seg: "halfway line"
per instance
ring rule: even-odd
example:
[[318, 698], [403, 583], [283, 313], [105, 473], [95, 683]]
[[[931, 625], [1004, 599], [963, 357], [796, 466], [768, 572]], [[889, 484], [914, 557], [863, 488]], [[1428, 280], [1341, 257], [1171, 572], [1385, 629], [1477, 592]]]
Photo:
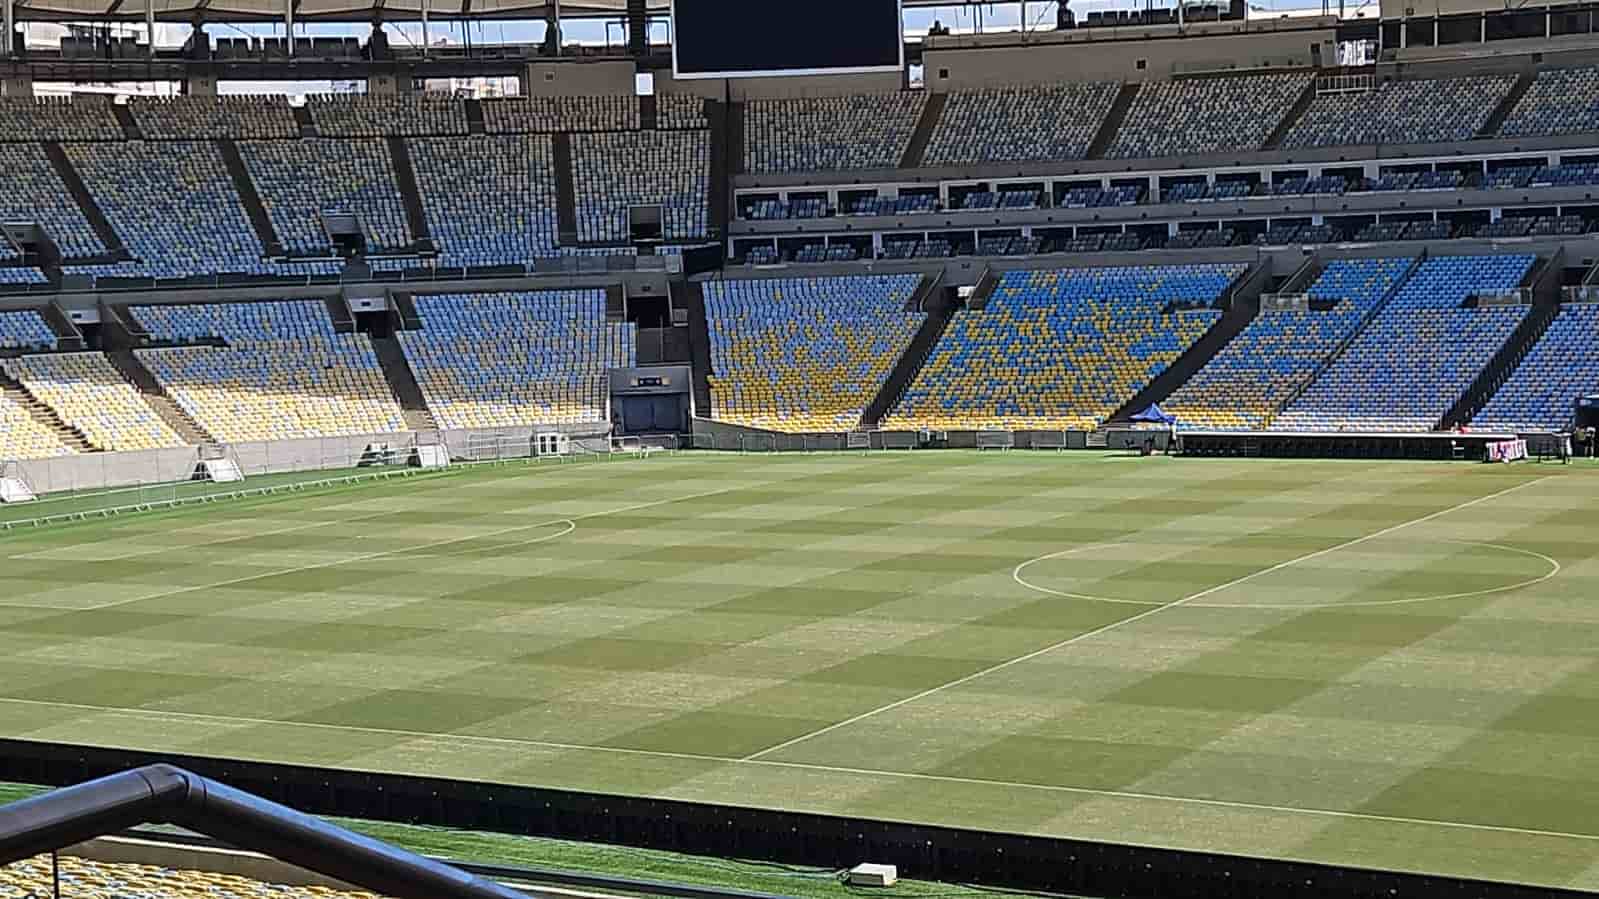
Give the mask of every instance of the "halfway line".
[[1255, 571], [1229, 581], [1074, 636], [1026, 654], [933, 687], [747, 755], [742, 760], [753, 761], [895, 709], [1117, 629], [1174, 608], [1180, 607], [1260, 577], [1445, 515], [1489, 501], [1542, 482], [1554, 476], [1544, 476], [1395, 525]]

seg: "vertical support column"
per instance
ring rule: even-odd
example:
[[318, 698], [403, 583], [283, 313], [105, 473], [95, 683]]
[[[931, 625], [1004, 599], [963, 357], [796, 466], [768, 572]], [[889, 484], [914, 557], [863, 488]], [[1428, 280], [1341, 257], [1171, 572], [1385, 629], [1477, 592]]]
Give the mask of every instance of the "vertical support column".
[[561, 7], [560, 0], [554, 0], [553, 5], [553, 18], [552, 20], [554, 55], [558, 57], [563, 55], [563, 44], [561, 18]]
[[148, 42], [147, 57], [153, 60], [156, 54], [156, 28], [155, 3], [151, 0], [145, 0], [145, 22]]
[[5, 35], [3, 45], [0, 45], [0, 58], [7, 58], [12, 55], [15, 42], [15, 11], [14, 6], [15, 0], [0, 0], [0, 7], [3, 7], [3, 24]]
[[423, 59], [427, 59], [429, 54], [429, 10], [430, 4], [429, 0], [421, 0], [420, 10], [421, 22], [421, 52]]
[[295, 0], [284, 0], [285, 4], [284, 15], [287, 35], [286, 52], [288, 57], [293, 58], [295, 54], [294, 13], [294, 6]]

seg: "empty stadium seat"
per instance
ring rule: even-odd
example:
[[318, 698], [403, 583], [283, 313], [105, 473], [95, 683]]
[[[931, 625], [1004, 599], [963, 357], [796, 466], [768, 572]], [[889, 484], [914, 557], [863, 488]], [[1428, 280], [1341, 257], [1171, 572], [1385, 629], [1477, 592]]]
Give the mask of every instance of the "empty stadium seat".
[[1317, 305], [1332, 304], [1331, 308], [1276, 311], [1265, 309], [1204, 366], [1161, 405], [1184, 428], [1254, 430], [1264, 428], [1274, 414], [1355, 331], [1376, 304], [1393, 289], [1413, 261], [1407, 257], [1332, 261], [1306, 292]]
[[111, 96], [75, 92], [71, 96], [29, 97], [0, 97], [0, 142], [25, 141], [101, 141], [122, 139], [125, 135], [113, 112]]
[[77, 258], [104, 254], [107, 250], [39, 145], [0, 143], [0, 169], [6, 173], [0, 180], [0, 219], [9, 222], [34, 222], [44, 229], [65, 258]]
[[1330, 93], [1318, 96], [1284, 138], [1282, 147], [1290, 149], [1345, 145], [1464, 141], [1476, 136], [1514, 84], [1515, 76], [1475, 76], [1444, 79], [1387, 82], [1368, 92]]
[[414, 301], [424, 327], [419, 331], [402, 331], [398, 336], [431, 412], [440, 426], [447, 429], [579, 424], [608, 425], [609, 369], [636, 365], [636, 329], [632, 324], [606, 322], [604, 293], [601, 289], [545, 292], [418, 296]]
[[1271, 423], [1272, 430], [1402, 432], [1425, 431], [1433, 428], [1510, 336], [1529, 308], [1524, 306], [1462, 307], [1472, 294], [1501, 292], [1518, 287], [1536, 259], [1530, 255], [1432, 257], [1417, 267], [1393, 297], [1320, 376]]
[[335, 334], [325, 306], [317, 300], [133, 307], [134, 318], [155, 338], [180, 342], [219, 337], [227, 346], [196, 346], [136, 350], [137, 355], [175, 401], [193, 419], [222, 442], [232, 442], [400, 432], [406, 429], [400, 409], [378, 363], [372, 344], [364, 334]]
[[1571, 426], [1575, 399], [1599, 390], [1599, 304], [1576, 304], [1563, 306], [1545, 332], [1470, 424], [1474, 429], [1525, 432], [1562, 430]]
[[804, 172], [896, 167], [900, 163], [925, 104], [924, 91], [903, 91], [895, 93], [778, 100], [751, 100], [745, 104], [745, 166], [750, 173]]
[[[0, 389], [0, 461], [48, 458], [72, 455], [76, 452], [64, 443], [54, 429], [35, 419], [26, 404], [26, 395], [8, 385]], [[15, 360], [0, 360], [0, 370], [14, 380]], [[7, 869], [0, 866], [0, 876]]]
[[49, 855], [26, 859], [0, 869], [0, 898], [17, 899], [54, 895], [59, 885], [59, 894], [77, 899], [250, 899], [376, 899], [370, 893], [317, 886], [292, 886], [262, 882], [238, 876], [143, 865], [91, 861], [62, 854], [53, 863]]
[[39, 312], [31, 310], [0, 313], [0, 349], [18, 349], [42, 351], [55, 349], [57, 345], [56, 336]]
[[1522, 137], [1599, 132], [1599, 68], [1583, 67], [1542, 71], [1538, 73], [1526, 93], [1517, 103], [1498, 132], [1504, 137]]
[[378, 139], [306, 139], [283, 141], [252, 141], [239, 143], [239, 151], [279, 239], [291, 253], [326, 253], [332, 245], [322, 215], [333, 213], [355, 214], [363, 227], [369, 252], [400, 250], [413, 244], [402, 197], [387, 144]]
[[124, 142], [65, 145], [65, 151], [108, 220], [147, 274], [160, 278], [179, 278], [223, 272], [268, 273], [272, 268], [262, 260], [263, 251], [219, 151], [212, 142]]
[[469, 131], [464, 101], [445, 94], [382, 95], [370, 94], [330, 94], [310, 97], [307, 107], [320, 135], [327, 137], [364, 137], [450, 135], [465, 135]]
[[110, 451], [135, 451], [182, 446], [185, 442], [150, 406], [102, 353], [70, 353], [24, 356], [16, 361], [15, 376], [38, 399], [51, 407], [64, 423], [80, 431], [95, 448]]
[[710, 139], [707, 131], [656, 132], [581, 133], [572, 137], [573, 172], [579, 240], [586, 242], [625, 242], [630, 239], [629, 208], [636, 205], [661, 205], [663, 231], [666, 240], [692, 240], [705, 238], [709, 228]]
[[221, 137], [240, 139], [281, 139], [298, 137], [299, 128], [286, 97], [282, 95], [241, 94], [209, 97], [193, 96], [136, 98], [128, 106], [145, 139], [209, 140]]
[[1143, 83], [1107, 154], [1111, 158], [1147, 158], [1259, 149], [1307, 87], [1312, 76], [1298, 72], [1234, 77], [1207, 77]]
[[432, 238], [439, 248], [441, 266], [486, 266], [521, 263], [557, 255], [556, 188], [550, 137], [539, 135], [476, 135], [463, 138], [456, 137], [412, 139], [409, 146], [418, 186]]
[[921, 278], [916, 275], [872, 275], [852, 277], [706, 282], [705, 299], [711, 344], [713, 415], [719, 420], [781, 432], [834, 432], [854, 429], [925, 318], [924, 313], [904, 311]]
[[1241, 265], [1209, 264], [1185, 266], [1148, 266], [1007, 272], [982, 310], [958, 311], [928, 360], [882, 427], [886, 429], [1092, 429], [1162, 372], [1216, 321], [1220, 314], [1210, 307], [1244, 269]]
[[1119, 87], [1115, 82], [1065, 82], [1056, 84], [1003, 87], [951, 92], [937, 127], [933, 131], [922, 161], [927, 165], [946, 165], [1082, 159], [1087, 152], [1100, 124], [1110, 110]]
[[[542, 133], [637, 130], [640, 126], [639, 98], [631, 94], [601, 96], [523, 97], [486, 100], [482, 104], [485, 128], [490, 134]], [[663, 113], [669, 106], [675, 123], [680, 123], [687, 112], [679, 102], [670, 101], [660, 106]]]

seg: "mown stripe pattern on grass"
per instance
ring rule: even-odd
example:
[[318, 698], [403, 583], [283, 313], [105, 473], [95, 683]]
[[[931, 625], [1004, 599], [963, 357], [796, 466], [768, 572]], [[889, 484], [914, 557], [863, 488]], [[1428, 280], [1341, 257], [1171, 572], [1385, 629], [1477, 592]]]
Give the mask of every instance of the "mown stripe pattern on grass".
[[[1595, 470], [1397, 464], [1135, 460], [1089, 455], [936, 455], [655, 458], [645, 462], [486, 471], [56, 528], [0, 541], [0, 734], [647, 794], [1599, 887], [1594, 711], [1599, 691], [1599, 611], [1590, 598], [1598, 548], [1586, 521], [1599, 491]], [[1027, 580], [1060, 591], [1164, 604], [1205, 592], [1205, 602], [1165, 608], [1071, 599], [1031, 590], [1011, 578], [1019, 563], [1090, 545], [1028, 567]], [[1353, 604], [1462, 593], [1472, 596], [1386, 606]]]

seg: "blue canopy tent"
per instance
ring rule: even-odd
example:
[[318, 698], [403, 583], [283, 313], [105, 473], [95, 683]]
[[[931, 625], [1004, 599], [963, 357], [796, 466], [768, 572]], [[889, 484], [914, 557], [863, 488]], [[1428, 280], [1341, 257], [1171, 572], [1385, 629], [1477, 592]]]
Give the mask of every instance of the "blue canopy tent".
[[1131, 421], [1138, 423], [1151, 423], [1169, 425], [1177, 424], [1177, 419], [1162, 410], [1155, 404], [1132, 416]]

